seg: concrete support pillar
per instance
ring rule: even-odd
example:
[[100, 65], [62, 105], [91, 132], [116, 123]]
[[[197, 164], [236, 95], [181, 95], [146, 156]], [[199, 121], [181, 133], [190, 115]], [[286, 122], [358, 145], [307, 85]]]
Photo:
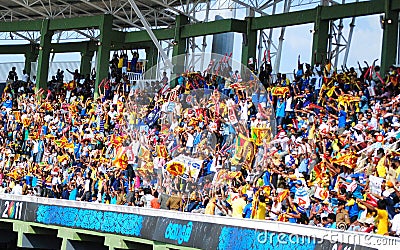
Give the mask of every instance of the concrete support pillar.
[[45, 228], [41, 228], [32, 226], [25, 222], [14, 222], [13, 227], [13, 231], [18, 232], [17, 246], [21, 248], [52, 249], [60, 249], [62, 240], [57, 238], [57, 231], [52, 229]]
[[1, 222], [0, 223], [0, 249], [16, 249], [17, 247], [17, 243], [18, 233], [13, 231], [13, 224], [9, 222], [5, 222], [3, 221]]
[[32, 63], [37, 61], [38, 57], [38, 52], [35, 47], [36, 46], [31, 46], [31, 49], [29, 51], [25, 52], [25, 63], [24, 68], [27, 72], [27, 74], [31, 74], [32, 67]]
[[42, 22], [40, 42], [39, 52], [38, 54], [38, 58], [37, 77], [36, 90], [39, 90], [40, 88], [47, 89], [47, 85], [49, 66], [49, 61], [51, 49], [51, 43], [52, 37], [54, 32], [49, 30], [49, 24], [50, 20], [45, 18]]
[[109, 69], [110, 52], [112, 33], [112, 27], [113, 19], [112, 15], [104, 15], [99, 27], [100, 31], [100, 39], [97, 54], [96, 78], [95, 84], [94, 95], [94, 99], [98, 98], [98, 87], [100, 82], [104, 79], [108, 77]]
[[105, 238], [104, 245], [109, 247], [109, 250], [120, 249], [129, 249], [129, 248], [123, 239], [119, 237], [115, 236], [108, 236]]
[[154, 242], [153, 245], [153, 250], [166, 250], [168, 249], [165, 243], [159, 242]]
[[384, 17], [382, 21], [383, 35], [381, 55], [381, 74], [387, 71], [390, 66], [396, 63], [397, 51], [398, 40], [399, 30], [399, 11], [391, 11], [391, 5], [392, 1], [386, 0], [385, 3], [385, 12]]
[[85, 78], [87, 74], [90, 74], [91, 70], [91, 65], [92, 59], [94, 55], [94, 51], [89, 50], [89, 48], [88, 47], [85, 51], [81, 52], [81, 57], [80, 72]]
[[187, 41], [186, 39], [181, 37], [181, 27], [189, 23], [189, 21], [188, 17], [183, 15], [178, 15], [180, 16], [176, 16], [176, 21], [175, 19], [176, 24], [175, 29], [175, 43], [173, 49], [173, 58], [172, 63], [174, 67], [173, 73], [180, 74], [184, 72], [185, 60], [185, 56], [187, 45]]
[[71, 250], [92, 249], [96, 249], [105, 250], [109, 247], [103, 245], [104, 241], [104, 237], [102, 237], [94, 235], [75, 232], [69, 229], [65, 228], [59, 228], [58, 231], [57, 237], [62, 239], [61, 250]]
[[[245, 34], [243, 34], [242, 54], [242, 58], [241, 60], [243, 65], [250, 68], [255, 66], [256, 57], [257, 45], [257, 31], [251, 29], [251, 24], [252, 18], [246, 18], [247, 25], [247, 29]], [[249, 62], [249, 58], [250, 59], [252, 58], [253, 63], [250, 66]]]
[[318, 6], [317, 9], [317, 14], [316, 19], [314, 24], [313, 37], [312, 53], [312, 57], [311, 61], [313, 66], [316, 62], [323, 63], [323, 59], [327, 59], [327, 51], [329, 36], [329, 20], [321, 20], [321, 14], [322, 6]]

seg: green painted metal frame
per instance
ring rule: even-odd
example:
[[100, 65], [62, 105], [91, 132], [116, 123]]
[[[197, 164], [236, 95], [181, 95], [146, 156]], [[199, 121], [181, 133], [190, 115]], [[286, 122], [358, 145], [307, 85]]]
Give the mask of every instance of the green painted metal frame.
[[322, 61], [328, 58], [327, 51], [328, 42], [329, 36], [329, 20], [322, 20], [322, 6], [317, 7], [317, 12], [315, 16], [313, 39], [312, 55], [311, 62], [312, 60], [312, 65], [317, 62], [322, 63], [324, 62]]
[[[400, 1], [382, 0], [373, 0], [373, 1], [344, 4], [332, 6], [319, 6], [313, 9], [299, 11], [281, 14], [258, 17], [250, 17], [243, 20], [228, 19], [202, 23], [189, 24], [183, 17], [177, 15], [176, 27], [157, 29], [153, 31], [158, 40], [174, 39], [178, 42], [174, 49], [174, 55], [179, 55], [185, 53], [186, 47], [186, 39], [192, 37], [203, 36], [229, 32], [236, 32], [245, 34], [246, 39], [244, 48], [242, 62], [247, 62], [249, 57], [255, 58], [256, 44], [258, 30], [310, 23], [314, 23], [313, 48], [313, 54], [312, 61], [321, 61], [327, 50], [327, 28], [330, 20], [378, 14], [384, 13], [386, 19], [391, 19], [392, 23], [385, 26], [382, 47], [381, 64], [384, 69], [395, 62], [397, 46], [398, 28], [398, 16], [400, 8]], [[58, 53], [69, 52], [80, 52], [84, 55], [97, 50], [104, 57], [99, 60], [106, 65], [97, 67], [97, 78], [99, 82], [107, 74], [98, 70], [108, 70], [105, 53], [111, 50], [141, 48], [145, 49], [152, 47], [151, 40], [146, 31], [122, 32], [112, 30], [112, 16], [108, 15], [80, 17], [66, 19], [52, 19], [27, 21], [5, 22], [0, 23], [0, 32], [29, 31], [40, 31], [44, 35], [40, 42], [43, 51], [38, 51], [39, 45], [28, 46], [24, 45], [0, 45], [0, 54], [12, 54], [16, 53], [25, 54], [31, 61], [36, 58], [35, 54], [39, 54], [39, 59], [38, 76], [42, 77], [45, 73], [45, 67], [42, 60], [46, 60], [48, 65], [48, 50]], [[99, 47], [95, 42], [52, 44], [48, 42], [48, 36], [58, 30], [85, 29], [83, 28], [97, 28], [101, 30]], [[103, 22], [107, 19], [107, 25]], [[30, 66], [29, 61], [25, 65]]]
[[50, 44], [51, 46], [51, 40], [54, 33], [54, 31], [50, 30], [49, 31], [50, 22], [47, 18], [42, 24], [41, 31], [40, 44], [38, 56], [37, 79], [36, 90], [43, 88], [43, 89], [47, 89], [47, 84], [49, 65], [49, 59], [51, 51]]
[[179, 55], [184, 55], [186, 53], [187, 45], [187, 39], [183, 37], [183, 33], [184, 25], [187, 25], [189, 22], [188, 16], [180, 15], [176, 17], [176, 24], [174, 36], [174, 44], [172, 56], [173, 56], [172, 61], [173, 59], [172, 63], [174, 66], [173, 72], [178, 73], [182, 73], [184, 70], [184, 64], [185, 56], [181, 56]]
[[99, 29], [100, 29], [100, 40], [97, 52], [97, 59], [96, 76], [94, 96], [95, 100], [98, 96], [98, 86], [102, 80], [108, 77], [109, 69], [109, 63], [112, 40], [111, 38], [112, 32], [112, 27], [113, 17], [110, 15], [103, 15], [102, 18]]
[[[398, 35], [399, 26], [398, 22], [399, 16], [399, 11], [394, 11], [392, 7], [395, 3], [399, 3], [400, 1], [391, 1], [387, 0], [385, 3], [385, 18], [384, 16], [385, 23], [383, 27], [383, 38], [382, 42], [381, 63], [381, 69], [386, 70], [392, 65], [396, 62], [397, 53]], [[388, 20], [392, 20], [389, 25]]]

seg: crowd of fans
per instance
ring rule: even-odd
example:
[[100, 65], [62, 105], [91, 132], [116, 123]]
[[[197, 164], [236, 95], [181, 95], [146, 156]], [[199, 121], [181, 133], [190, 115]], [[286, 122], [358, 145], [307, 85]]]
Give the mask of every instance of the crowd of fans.
[[282, 73], [272, 77], [270, 64], [261, 67], [257, 77], [253, 71], [233, 71], [228, 58], [212, 62], [204, 72], [186, 72], [170, 79], [164, 74], [162, 79], [146, 84], [146, 89], [140, 89], [123, 77], [127, 58], [124, 53], [120, 68], [117, 63], [118, 57], [110, 61], [110, 79], [103, 80], [99, 87], [100, 98], [93, 100], [93, 77], [81, 77], [78, 71], [72, 72], [74, 80], [65, 84], [61, 70], [48, 85], [48, 90], [34, 91], [34, 82], [26, 76], [19, 82], [14, 68], [10, 73], [7, 86], [3, 94], [0, 129], [0, 192], [27, 195], [161, 209], [263, 220], [271, 220], [387, 235], [400, 235], [400, 161], [397, 142], [400, 137], [400, 95], [399, 86], [400, 68], [392, 67], [386, 71], [373, 64], [357, 69], [343, 67], [340, 72], [331, 65], [330, 61], [312, 66], [299, 61], [292, 80]]

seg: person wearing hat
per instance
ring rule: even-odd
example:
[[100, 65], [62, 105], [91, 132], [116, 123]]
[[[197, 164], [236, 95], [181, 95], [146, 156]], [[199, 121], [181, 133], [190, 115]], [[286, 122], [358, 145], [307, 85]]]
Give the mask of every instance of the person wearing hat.
[[247, 203], [243, 210], [242, 217], [248, 219], [250, 219], [251, 218], [253, 197], [251, 196], [249, 197], [247, 197]]

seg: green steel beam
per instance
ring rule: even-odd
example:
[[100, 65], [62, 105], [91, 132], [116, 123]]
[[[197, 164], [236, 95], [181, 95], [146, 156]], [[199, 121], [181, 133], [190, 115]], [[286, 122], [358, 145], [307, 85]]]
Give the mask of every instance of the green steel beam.
[[111, 49], [111, 51], [128, 50], [145, 49], [149, 48], [154, 45], [152, 42], [131, 43], [116, 42], [112, 42]]
[[[267, 29], [280, 27], [298, 25], [314, 22], [317, 14], [317, 9], [321, 7], [320, 14], [320, 20], [334, 20], [338, 19], [378, 14], [385, 12], [385, 0], [373, 0], [375, 1], [370, 1], [354, 3], [342, 4], [331, 6], [319, 6], [313, 9], [305, 10], [273, 15], [252, 18], [252, 30], [258, 30]], [[392, 11], [400, 10], [400, 1], [391, 1], [393, 5], [389, 6]]]
[[[151, 39], [147, 32], [148, 31], [137, 31], [133, 32], [127, 32], [125, 35], [125, 43], [134, 43], [147, 42], [151, 42]], [[159, 29], [153, 30], [153, 32], [156, 36], [158, 40], [164, 40], [173, 39], [174, 37], [174, 30], [173, 28], [169, 29], [163, 28], [165, 29]]]
[[84, 17], [64, 18], [56, 19], [28, 20], [30, 21], [25, 20], [21, 21], [5, 22], [0, 22], [0, 32], [5, 32], [26, 31], [40, 31], [42, 26], [45, 22], [49, 21], [49, 30], [68, 30], [77, 29], [94, 28], [98, 28], [100, 24], [102, 16], [86, 16]]
[[154, 79], [156, 71], [157, 70], [153, 67], [157, 65], [158, 61], [158, 52], [157, 48], [154, 45], [145, 49], [146, 55], [146, 78], [153, 79]]
[[220, 20], [202, 23], [196, 23], [183, 26], [181, 30], [181, 34], [182, 38], [186, 38], [203, 36], [215, 34], [226, 33], [231, 32], [246, 33], [247, 26], [247, 22], [243, 20], [227, 19], [223, 19], [225, 20]]
[[181, 15], [177, 16], [176, 15], [176, 20], [175, 35], [174, 40], [175, 44], [173, 48], [173, 54], [172, 63], [174, 66], [173, 72], [179, 74], [183, 73], [184, 69], [185, 62], [185, 58], [184, 54], [186, 53], [187, 43], [187, 39], [182, 36], [183, 30], [183, 26], [188, 24], [189, 20], [187, 16]]
[[266, 16], [258, 17], [253, 18], [251, 28], [253, 30], [258, 30], [274, 28], [296, 25], [306, 24], [314, 22], [316, 14], [316, 9], [310, 9], [308, 10], [298, 11], [280, 14]]
[[91, 51], [89, 43], [88, 45], [87, 43], [85, 51], [81, 52], [81, 59], [80, 70], [80, 74], [84, 76], [85, 77], [88, 75], [90, 75], [91, 69], [91, 64], [94, 54], [94, 50], [92, 50]]
[[109, 67], [110, 54], [112, 39], [112, 31], [113, 19], [112, 15], [103, 15], [101, 20], [99, 30], [100, 28], [100, 45], [98, 46], [97, 57], [96, 78], [94, 92], [94, 98], [96, 99], [98, 96], [98, 89], [100, 82], [104, 79], [108, 77]]
[[103, 16], [101, 15], [97, 15], [99, 16], [91, 16], [79, 17], [69, 18], [57, 19], [53, 19], [50, 21], [49, 30], [64, 30], [79, 29], [92, 28], [96, 28], [100, 27], [102, 20]]
[[27, 44], [23, 44], [25, 45], [1, 45], [0, 48], [0, 54], [24, 54], [31, 50], [31, 45]]
[[386, 0], [385, 3], [385, 12], [383, 28], [383, 35], [381, 55], [381, 64], [382, 72], [384, 72], [392, 65], [396, 63], [398, 41], [399, 29], [399, 24], [398, 26], [399, 18], [399, 11], [393, 11], [391, 7], [392, 1]]
[[57, 53], [79, 52], [84, 52], [88, 50], [94, 51], [97, 50], [98, 44], [94, 41], [90, 41], [86, 42], [80, 42], [60, 43], [52, 43], [50, 46], [52, 52]]
[[[385, 0], [374, 0], [364, 2], [350, 3], [331, 6], [323, 6], [321, 12], [321, 20], [332, 20], [351, 17], [377, 14], [385, 12]], [[281, 14], [266, 16], [252, 18], [252, 29], [256, 30], [312, 23], [316, 14], [316, 8], [312, 9]], [[210, 22], [200, 23], [187, 25], [182, 28], [182, 38], [216, 34], [227, 32], [245, 32], [246, 24], [244, 20], [227, 19]], [[49, 30], [68, 30], [72, 29], [97, 28], [101, 26], [102, 16], [91, 16], [68, 18], [53, 19], [49, 20]], [[0, 22], [0, 32], [27, 31], [39, 31], [46, 19], [41, 20], [20, 21], [8, 22]], [[150, 39], [146, 31], [137, 31], [127, 33], [126, 42], [134, 42], [149, 41]], [[175, 37], [173, 29], [159, 29], [154, 31], [159, 40], [171, 39]], [[390, 11], [395, 11], [400, 10], [400, 1], [391, 1]]]
[[385, 10], [384, 8], [385, 0], [372, 0], [374, 1], [359, 2], [344, 4], [340, 4], [332, 6], [323, 6], [321, 12], [321, 20], [332, 20], [346, 18], [363, 16], [383, 13]]
[[118, 31], [112, 31], [111, 34], [112, 38], [112, 42], [115, 42], [120, 43], [118, 42], [124, 43], [125, 41], [126, 34], [129, 34], [124, 32]]
[[313, 66], [315, 62], [324, 63], [323, 60], [328, 58], [327, 57], [327, 50], [329, 35], [329, 20], [321, 20], [321, 13], [323, 6], [318, 6], [316, 16], [313, 17], [315, 18], [314, 27], [313, 41], [312, 50], [312, 56], [311, 60]]
[[42, 26], [42, 20], [31, 20], [29, 21], [22, 21], [4, 22], [0, 22], [0, 32], [7, 32], [26, 31], [40, 31], [40, 30]]
[[31, 45], [30, 47], [28, 46], [24, 46], [29, 48], [25, 53], [25, 63], [24, 68], [26, 71], [29, 76], [31, 74], [32, 62], [36, 62], [36, 61], [38, 57], [38, 51], [36, 47], [37, 46]]
[[[256, 30], [252, 30], [251, 27], [252, 22], [251, 18], [246, 18], [247, 26], [246, 32], [243, 39], [242, 52], [242, 64], [249, 67], [253, 70], [254, 70], [254, 64], [256, 60], [257, 42], [257, 32]], [[253, 65], [249, 65], [248, 61], [249, 62], [250, 57], [253, 61]]]
[[49, 30], [49, 26], [50, 20], [49, 21], [48, 19], [43, 21], [41, 30], [40, 45], [38, 56], [37, 80], [36, 85], [36, 90], [39, 90], [40, 88], [47, 89], [47, 84], [49, 65], [49, 61], [51, 49], [50, 48], [52, 37], [52, 36], [54, 32]]
[[[97, 48], [97, 43], [93, 41], [88, 41], [90, 42], [82, 42], [60, 43], [53, 43], [49, 45], [51, 52], [57, 53], [78, 52], [82, 52], [86, 50], [87, 45], [89, 45], [89, 49], [92, 50], [96, 50]], [[0, 54], [24, 54], [29, 52], [33, 50], [37, 50], [38, 53], [38, 51], [39, 45], [34, 44], [31, 44], [27, 45], [1, 45], [0, 48]]]

